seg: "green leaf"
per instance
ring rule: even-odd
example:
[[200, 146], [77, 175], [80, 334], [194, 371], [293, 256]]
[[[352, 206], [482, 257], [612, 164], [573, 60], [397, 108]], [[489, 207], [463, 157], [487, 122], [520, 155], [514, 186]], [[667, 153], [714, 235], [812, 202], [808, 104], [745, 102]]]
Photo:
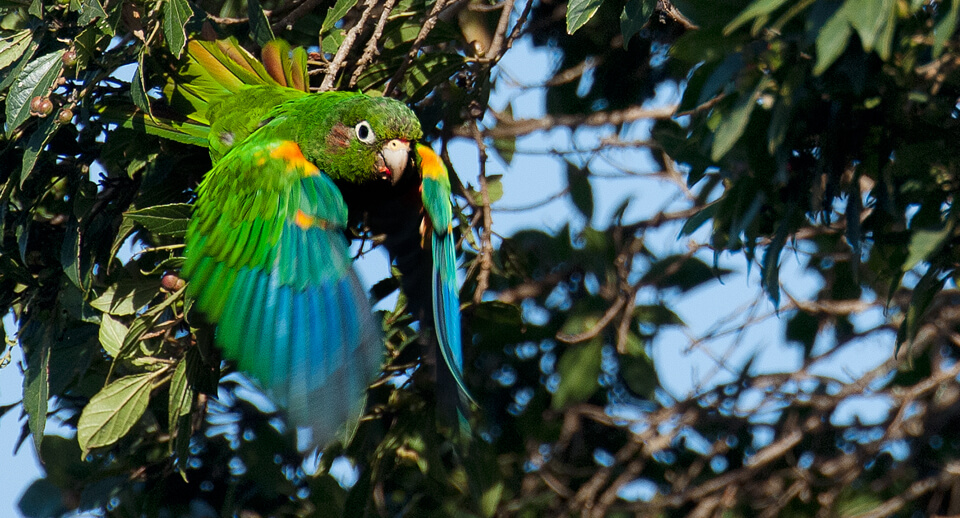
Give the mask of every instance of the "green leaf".
[[[559, 361], [557, 371], [560, 375], [560, 379], [557, 389], [553, 394], [552, 403], [553, 408], [559, 409], [571, 404], [586, 401], [595, 393], [599, 386], [599, 376], [601, 372], [601, 360], [602, 340], [598, 337], [586, 343], [573, 345], [564, 352]], [[565, 328], [569, 328], [581, 331], [596, 323], [596, 318], [573, 317]]]
[[0, 69], [8, 67], [22, 57], [27, 50], [32, 39], [32, 31], [26, 29], [1, 38], [0, 39]]
[[41, 444], [43, 439], [47, 415], [50, 382], [49, 377], [49, 369], [51, 350], [53, 344], [52, 325], [46, 325], [43, 331], [43, 339], [35, 342], [34, 347], [40, 348], [29, 353], [28, 358], [28, 364], [23, 383], [23, 402], [24, 410], [28, 416], [28, 426], [33, 437], [36, 450], [41, 452]]
[[187, 361], [184, 359], [178, 363], [170, 382], [168, 409], [168, 418], [171, 434], [174, 434], [179, 418], [190, 413], [192, 402], [192, 393], [187, 378]]
[[154, 234], [175, 237], [181, 237], [185, 235], [192, 209], [192, 204], [168, 204], [150, 207], [143, 209], [131, 211], [124, 213], [124, 219], [143, 226], [148, 231]]
[[699, 259], [685, 255], [671, 255], [652, 264], [640, 280], [643, 284], [651, 284], [660, 289], [679, 288], [683, 293], [699, 286], [704, 283], [721, 277], [730, 271], [723, 269], [713, 269]]
[[39, 19], [43, 19], [43, 5], [41, 0], [32, 0], [28, 8], [27, 13]]
[[103, 19], [107, 17], [107, 14], [100, 0], [84, 0], [80, 15], [77, 22], [81, 26], [86, 26], [96, 19]]
[[699, 229], [705, 223], [713, 218], [719, 207], [719, 203], [713, 202], [705, 207], [689, 218], [686, 221], [680, 231], [680, 236], [689, 236]]
[[629, 390], [639, 396], [649, 399], [653, 399], [655, 390], [659, 384], [657, 373], [652, 360], [646, 354], [643, 340], [633, 332], [628, 332], [627, 337], [627, 354], [619, 356], [620, 372], [621, 378]]
[[567, 180], [571, 199], [576, 208], [586, 219], [588, 223], [593, 219], [594, 205], [592, 186], [589, 181], [589, 173], [569, 163], [567, 165]]
[[845, 5], [836, 11], [820, 30], [816, 40], [817, 57], [816, 64], [813, 70], [814, 75], [820, 75], [830, 67], [843, 53], [846, 48], [852, 32], [849, 22]]
[[152, 307], [134, 320], [130, 326], [124, 338], [118, 354], [114, 357], [114, 361], [125, 357], [135, 350], [135, 346], [145, 332], [152, 328], [157, 319], [164, 310], [180, 299], [186, 287], [179, 289], [176, 293], [167, 296], [163, 302]]
[[81, 238], [80, 234], [79, 223], [76, 218], [70, 218], [69, 222], [65, 225], [65, 233], [63, 243], [61, 247], [60, 259], [65, 275], [75, 287], [84, 290], [84, 287], [80, 278], [80, 244]]
[[64, 50], [57, 50], [44, 55], [32, 61], [25, 66], [10, 91], [6, 100], [6, 133], [8, 137], [30, 116], [30, 102], [36, 96], [45, 97], [49, 94], [55, 80], [59, 76], [63, 66], [61, 58]]
[[621, 31], [623, 39], [623, 45], [626, 50], [632, 37], [639, 32], [649, 19], [655, 7], [656, 0], [628, 0], [620, 17]]
[[321, 41], [321, 51], [326, 54], [336, 54], [337, 51], [342, 44], [345, 38], [345, 31], [336, 29], [323, 37]]
[[949, 12], [934, 26], [933, 33], [933, 44], [932, 49], [934, 58], [939, 57], [943, 50], [945, 44], [953, 35], [957, 29], [958, 19], [960, 16], [960, 1], [951, 1]]
[[52, 115], [43, 120], [43, 121], [30, 137], [23, 155], [21, 167], [20, 182], [21, 189], [25, 181], [32, 172], [35, 166], [41, 152], [55, 132], [61, 126], [56, 121], [56, 117]]
[[192, 11], [187, 0], [166, 0], [163, 4], [163, 30], [166, 43], [168, 48], [175, 57], [179, 58], [186, 44], [186, 37], [185, 26], [192, 15]]
[[152, 300], [158, 293], [160, 285], [159, 279], [131, 278], [124, 278], [108, 287], [103, 293], [90, 302], [90, 305], [99, 310], [114, 315], [121, 316], [134, 314]]
[[911, 233], [910, 242], [908, 246], [909, 255], [901, 268], [903, 272], [911, 270], [921, 262], [926, 260], [932, 256], [953, 234], [953, 225], [947, 224], [942, 229], [932, 230], [916, 230]]
[[715, 133], [711, 153], [711, 157], [714, 161], [718, 161], [731, 150], [746, 129], [751, 113], [757, 105], [757, 99], [770, 82], [770, 79], [761, 79], [757, 84], [752, 93], [748, 95], [741, 95], [732, 109], [724, 115]]
[[44, 31], [37, 31], [32, 37], [26, 49], [15, 66], [5, 74], [5, 76], [0, 83], [0, 91], [4, 91], [19, 78], [26, 66], [33, 62], [32, 58], [39, 46]]
[[[857, 13], [857, 16], [848, 16], [848, 21], [858, 34], [865, 51], [872, 51], [878, 43], [889, 42], [889, 38], [884, 33], [893, 29], [891, 15], [896, 16], [896, 0], [848, 0], [843, 9], [848, 9], [850, 13]], [[884, 51], [878, 48], [878, 53], [884, 56]]]
[[41, 478], [32, 482], [23, 493], [18, 502], [19, 511], [26, 518], [47, 518], [53, 516], [62, 516], [70, 511], [64, 506], [61, 489], [55, 484], [46, 478]]
[[787, 321], [785, 333], [785, 337], [788, 341], [800, 343], [804, 350], [805, 358], [811, 354], [820, 327], [820, 323], [817, 317], [804, 311], [796, 311], [792, 317]]
[[108, 354], [113, 358], [117, 358], [122, 346], [124, 339], [128, 332], [127, 326], [117, 319], [108, 313], [103, 313], [99, 331], [99, 340], [101, 345]]
[[138, 61], [138, 65], [131, 80], [130, 94], [135, 105], [142, 111], [152, 116], [152, 112], [143, 74], [144, 52], [141, 52]]
[[274, 34], [271, 28], [269, 20], [263, 10], [258, 0], [248, 0], [247, 4], [250, 29], [250, 34], [255, 42], [262, 47], [275, 38]]
[[128, 433], [144, 413], [149, 402], [153, 381], [162, 371], [139, 374], [124, 377], [112, 382], [91, 398], [82, 411], [77, 427], [77, 437], [84, 457], [91, 449], [111, 445]]
[[570, 0], [567, 5], [566, 24], [568, 34], [572, 35], [592, 18], [604, 0]]
[[727, 37], [744, 24], [755, 18], [765, 17], [783, 5], [788, 0], [755, 0], [725, 27], [723, 32]]
[[321, 25], [320, 34], [323, 35], [327, 33], [339, 20], [343, 18], [346, 14], [357, 2], [357, 0], [337, 0], [336, 4], [332, 7], [329, 8]]

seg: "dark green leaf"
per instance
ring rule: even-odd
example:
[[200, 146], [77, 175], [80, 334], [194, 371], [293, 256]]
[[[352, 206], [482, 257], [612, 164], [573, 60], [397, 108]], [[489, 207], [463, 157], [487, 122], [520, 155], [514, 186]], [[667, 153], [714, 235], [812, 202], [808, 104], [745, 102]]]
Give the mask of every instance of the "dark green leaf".
[[752, 112], [757, 105], [757, 100], [761, 92], [770, 84], [770, 80], [765, 78], [760, 80], [750, 94], [741, 93], [739, 98], [733, 108], [724, 116], [715, 132], [711, 155], [712, 160], [719, 160], [730, 151], [745, 131]]
[[708, 221], [713, 218], [719, 206], [717, 203], [711, 203], [686, 220], [680, 232], [680, 236], [688, 236], [692, 234], [704, 224]]
[[142, 52], [138, 61], [138, 66], [131, 80], [130, 93], [135, 106], [145, 113], [151, 114], [152, 112], [143, 75], [143, 63], [144, 55]]
[[627, 354], [619, 356], [620, 370], [620, 377], [629, 389], [638, 396], [648, 399], [653, 399], [655, 390], [659, 385], [658, 376], [652, 360], [646, 354], [643, 340], [631, 331], [627, 336]]
[[722, 276], [729, 271], [724, 269], [714, 270], [699, 259], [682, 255], [673, 255], [660, 260], [654, 263], [642, 278], [642, 282], [653, 285], [660, 289], [678, 288], [683, 292], [688, 291], [704, 283]]
[[270, 26], [270, 22], [263, 10], [258, 0], [248, 0], [247, 5], [248, 13], [248, 17], [250, 21], [250, 33], [256, 43], [262, 47], [275, 38], [272, 30]]
[[53, 346], [52, 325], [43, 327], [43, 338], [32, 347], [39, 350], [32, 350], [28, 356], [28, 364], [23, 383], [23, 400], [24, 410], [27, 414], [30, 431], [34, 439], [34, 444], [37, 451], [41, 451], [41, 444], [43, 439], [47, 415], [50, 382], [49, 377], [49, 367], [51, 351]]
[[656, 0], [628, 0], [620, 17], [621, 30], [624, 48], [628, 48], [629, 43], [633, 36], [637, 34], [648, 21], [653, 11], [656, 4]]
[[567, 162], [567, 178], [568, 186], [572, 202], [577, 209], [586, 219], [588, 224], [593, 219], [594, 204], [592, 187], [589, 181], [589, 173]]
[[60, 125], [56, 121], [55, 117], [52, 115], [43, 120], [43, 121], [30, 137], [23, 155], [20, 179], [21, 189], [25, 181], [33, 171], [40, 154]]
[[805, 353], [805, 357], [809, 356], [813, 348], [819, 330], [820, 324], [819, 320], [813, 315], [804, 311], [796, 311], [791, 318], [787, 321], [785, 337], [788, 341], [796, 342], [801, 344]]
[[157, 295], [160, 285], [159, 279], [149, 279], [141, 278], [137, 279], [125, 278], [111, 285], [101, 294], [90, 302], [91, 306], [101, 311], [119, 316], [130, 315], [141, 309]]
[[24, 518], [48, 518], [52, 516], [60, 516], [69, 511], [64, 506], [60, 488], [45, 478], [34, 480], [19, 499], [18, 507]]

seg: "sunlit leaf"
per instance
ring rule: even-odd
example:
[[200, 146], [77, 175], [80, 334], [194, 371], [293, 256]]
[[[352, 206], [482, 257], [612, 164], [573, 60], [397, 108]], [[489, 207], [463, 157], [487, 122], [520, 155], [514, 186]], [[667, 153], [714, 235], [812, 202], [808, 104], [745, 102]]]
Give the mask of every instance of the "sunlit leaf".
[[44, 97], [48, 96], [55, 80], [59, 76], [63, 66], [61, 58], [64, 50], [56, 50], [29, 62], [24, 68], [11, 88], [6, 100], [6, 133], [8, 137], [30, 116], [30, 110], [31, 100], [35, 97]]
[[99, 330], [99, 340], [101, 345], [110, 356], [116, 358], [121, 348], [125, 336], [126, 336], [128, 329], [121, 321], [108, 313], [104, 313], [101, 322]]
[[25, 29], [1, 38], [0, 39], [0, 69], [8, 67], [22, 57], [29, 47], [32, 35], [32, 31]]
[[176, 57], [180, 56], [186, 44], [186, 33], [184, 27], [192, 15], [192, 11], [187, 0], [166, 0], [163, 4], [163, 30], [168, 49]]
[[91, 398], [81, 414], [77, 427], [77, 436], [83, 455], [87, 454], [91, 449], [111, 445], [127, 434], [144, 413], [148, 405], [153, 382], [158, 373], [144, 373], [124, 377], [112, 382]]
[[837, 10], [834, 14], [820, 30], [817, 36], [816, 42], [817, 58], [813, 73], [818, 76], [828, 69], [845, 50], [852, 32], [848, 18], [846, 6]]
[[567, 33], [572, 35], [590, 20], [603, 2], [603, 0], [570, 0], [567, 5], [566, 21]]
[[338, 0], [333, 6], [328, 9], [321, 26], [320, 33], [322, 35], [328, 32], [339, 20], [343, 18], [346, 14], [357, 2], [357, 0]]
[[166, 204], [131, 211], [124, 213], [124, 218], [141, 225], [147, 230], [155, 234], [173, 237], [182, 237], [186, 231], [193, 206], [189, 204]]

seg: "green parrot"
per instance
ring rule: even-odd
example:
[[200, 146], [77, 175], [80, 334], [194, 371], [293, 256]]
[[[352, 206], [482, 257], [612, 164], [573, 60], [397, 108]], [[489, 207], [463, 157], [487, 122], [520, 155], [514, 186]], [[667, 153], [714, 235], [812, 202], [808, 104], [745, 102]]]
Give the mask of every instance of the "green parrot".
[[288, 412], [294, 424], [312, 428], [314, 445], [349, 434], [361, 412], [366, 388], [383, 362], [383, 343], [366, 294], [351, 265], [346, 229], [363, 224], [380, 235], [402, 274], [402, 285], [415, 316], [435, 330], [447, 377], [452, 377], [461, 396], [469, 397], [462, 380], [463, 365], [450, 181], [442, 160], [428, 147], [419, 143], [423, 133], [414, 113], [399, 100], [350, 92], [308, 93], [305, 52], [277, 40], [266, 45], [262, 64], [232, 40], [194, 41], [188, 43], [187, 62], [163, 90], [171, 107], [189, 118], [175, 122], [148, 121], [147, 132], [208, 147], [214, 164], [198, 188], [194, 210], [185, 238], [183, 277], [189, 281], [187, 292], [207, 321], [217, 324], [214, 340], [226, 357], [254, 379]]

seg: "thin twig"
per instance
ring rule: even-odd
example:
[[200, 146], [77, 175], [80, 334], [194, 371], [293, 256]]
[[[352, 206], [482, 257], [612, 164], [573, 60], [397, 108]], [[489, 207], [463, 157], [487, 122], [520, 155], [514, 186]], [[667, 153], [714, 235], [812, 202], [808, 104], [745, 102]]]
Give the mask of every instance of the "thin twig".
[[386, 0], [376, 26], [372, 35], [368, 41], [363, 54], [361, 58], [356, 65], [348, 85], [348, 89], [353, 89], [362, 73], [375, 55], [379, 54], [378, 44], [383, 32], [386, 23], [397, 0]]
[[333, 88], [333, 84], [337, 75], [360, 32], [365, 28], [366, 22], [374, 8], [377, 4], [376, 0], [367, 0], [364, 11], [358, 21], [345, 36], [344, 40], [327, 69], [324, 79], [319, 89], [320, 92], [324, 92]]

